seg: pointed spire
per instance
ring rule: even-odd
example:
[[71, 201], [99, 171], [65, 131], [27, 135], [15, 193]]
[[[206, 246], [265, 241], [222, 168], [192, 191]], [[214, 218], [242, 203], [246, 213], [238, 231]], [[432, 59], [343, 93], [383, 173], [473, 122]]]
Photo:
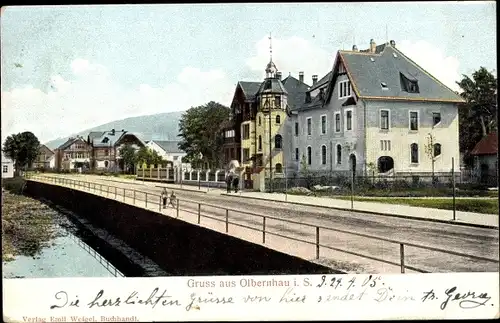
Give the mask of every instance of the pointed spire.
[[270, 31], [269, 38], [268, 36], [270, 45], [269, 47], [270, 51], [270, 60], [272, 63], [272, 36]]

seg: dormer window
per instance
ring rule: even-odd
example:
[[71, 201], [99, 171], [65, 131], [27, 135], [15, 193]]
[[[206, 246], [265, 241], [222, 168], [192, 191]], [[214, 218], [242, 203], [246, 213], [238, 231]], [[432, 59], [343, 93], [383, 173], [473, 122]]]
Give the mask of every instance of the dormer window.
[[385, 82], [381, 82], [381, 86], [383, 90], [387, 90], [388, 88], [386, 83]]
[[281, 96], [277, 95], [279, 96], [275, 96], [275, 105], [277, 108], [281, 108]]
[[410, 79], [401, 73], [400, 74], [400, 78], [402, 90], [409, 93], [419, 93], [419, 89], [418, 82], [416, 79]]
[[106, 136], [102, 141], [102, 143], [107, 143], [109, 140], [108, 136], [107, 138]]

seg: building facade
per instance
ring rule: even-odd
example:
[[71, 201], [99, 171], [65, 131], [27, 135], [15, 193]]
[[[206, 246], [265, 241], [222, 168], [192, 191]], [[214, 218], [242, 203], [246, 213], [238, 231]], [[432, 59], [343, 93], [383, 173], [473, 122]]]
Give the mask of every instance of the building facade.
[[14, 176], [14, 164], [13, 160], [6, 156], [5, 156], [3, 152], [2, 153], [2, 158], [1, 156], [2, 166], [2, 178], [13, 178]]
[[64, 143], [57, 148], [54, 153], [55, 158], [55, 168], [58, 170], [70, 170], [74, 169], [90, 164], [91, 148], [83, 137], [78, 136], [76, 137], [71, 137]]
[[186, 156], [186, 153], [179, 148], [178, 145], [179, 141], [169, 141], [151, 140], [146, 143], [147, 147], [157, 152], [163, 159], [172, 163], [172, 165], [177, 166], [177, 167], [182, 165], [182, 158]]
[[257, 91], [255, 82], [238, 83], [231, 107], [232, 116], [222, 131], [235, 137], [225, 136], [226, 156], [234, 157], [233, 150], [241, 150], [238, 160], [254, 174], [252, 180], [262, 182], [261, 169], [268, 168], [265, 178], [281, 176], [285, 172], [300, 173], [304, 168], [319, 172], [342, 173], [346, 175], [427, 175], [431, 173], [451, 172], [453, 158], [457, 172], [459, 168], [458, 121], [458, 105], [465, 103], [462, 98], [399, 51], [394, 41], [377, 46], [372, 39], [368, 49], [359, 51], [355, 45], [351, 51], [338, 50], [332, 70], [319, 80], [317, 75], [313, 75], [313, 84], [310, 88], [303, 81], [303, 73], [293, 85], [291, 76], [282, 81], [281, 76], [271, 59], [266, 69], [266, 78]]
[[52, 168], [54, 167], [55, 153], [45, 145], [43, 143], [39, 148], [39, 153], [38, 151], [37, 159], [34, 161], [33, 166], [35, 168], [43, 168], [47, 169]]

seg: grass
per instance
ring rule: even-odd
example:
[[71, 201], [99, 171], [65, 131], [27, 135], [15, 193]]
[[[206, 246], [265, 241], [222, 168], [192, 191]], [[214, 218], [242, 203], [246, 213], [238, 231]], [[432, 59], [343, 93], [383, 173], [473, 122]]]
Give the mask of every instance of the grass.
[[[453, 209], [453, 199], [447, 198], [431, 198], [419, 199], [397, 198], [384, 198], [362, 197], [354, 197], [354, 201], [382, 202], [380, 203], [407, 205], [421, 207], [433, 208], [451, 210]], [[471, 212], [487, 214], [498, 214], [499, 210], [498, 199], [488, 199], [462, 198], [455, 200], [456, 210], [459, 211]], [[350, 200], [350, 197], [344, 197], [337, 197], [344, 200]]]

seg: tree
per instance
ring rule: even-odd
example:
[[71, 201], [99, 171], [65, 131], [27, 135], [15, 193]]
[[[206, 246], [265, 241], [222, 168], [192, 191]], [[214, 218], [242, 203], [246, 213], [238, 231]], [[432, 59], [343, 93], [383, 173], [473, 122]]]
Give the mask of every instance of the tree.
[[156, 151], [152, 150], [147, 147], [143, 146], [135, 153], [135, 160], [133, 160], [137, 163], [140, 163], [141, 165], [145, 163], [149, 166], [150, 165], [155, 165], [167, 163], [161, 158]]
[[2, 150], [6, 156], [14, 161], [16, 176], [21, 168], [25, 169], [26, 167], [30, 168], [38, 156], [40, 143], [38, 139], [32, 132], [27, 131], [22, 133], [14, 134], [8, 136], [3, 144]]
[[191, 108], [183, 114], [179, 123], [179, 137], [181, 137], [179, 148], [187, 153], [185, 160], [190, 162], [195, 160], [200, 152], [201, 152], [205, 160], [212, 165], [219, 165], [222, 153], [223, 137], [219, 129], [220, 124], [227, 120], [230, 110], [229, 108], [213, 101], [206, 104]]
[[137, 161], [136, 158], [136, 151], [130, 144], [126, 144], [120, 148], [119, 151], [121, 157], [123, 161], [124, 172], [128, 172], [131, 168], [133, 168]]
[[472, 73], [472, 78], [464, 74], [461, 81], [457, 83], [463, 91], [459, 95], [466, 100], [466, 104], [459, 108], [459, 119], [460, 149], [464, 154], [466, 164], [471, 164], [470, 152], [481, 138], [492, 132], [497, 131], [497, 95], [496, 91], [497, 83], [496, 77], [484, 67], [480, 67], [480, 69]]
[[431, 133], [428, 133], [427, 138], [427, 144], [425, 144], [424, 149], [425, 154], [431, 159], [432, 169], [432, 183], [436, 182], [435, 181], [434, 171], [435, 167], [435, 147], [434, 147], [436, 139], [435, 138]]

